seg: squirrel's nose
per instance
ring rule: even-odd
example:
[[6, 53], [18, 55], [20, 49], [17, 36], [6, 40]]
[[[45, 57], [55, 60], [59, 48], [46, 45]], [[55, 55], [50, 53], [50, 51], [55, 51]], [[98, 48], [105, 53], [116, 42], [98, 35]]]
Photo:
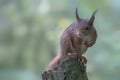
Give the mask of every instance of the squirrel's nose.
[[83, 37], [82, 33], [80, 33], [78, 34], [79, 38], [82, 38]]
[[79, 37], [81, 36], [80, 32], [79, 35], [78, 33]]
[[79, 33], [79, 37], [80, 36], [83, 34]]

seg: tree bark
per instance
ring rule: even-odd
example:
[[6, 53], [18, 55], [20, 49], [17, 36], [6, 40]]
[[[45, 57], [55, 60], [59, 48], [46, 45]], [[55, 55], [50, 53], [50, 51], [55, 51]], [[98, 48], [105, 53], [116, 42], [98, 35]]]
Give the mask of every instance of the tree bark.
[[73, 59], [67, 56], [66, 56], [62, 58], [58, 64], [56, 69], [52, 70], [45, 71], [42, 75], [42, 79], [45, 80], [88, 80], [86, 73], [86, 66], [85, 66], [82, 64], [78, 63], [78, 60], [77, 59]]

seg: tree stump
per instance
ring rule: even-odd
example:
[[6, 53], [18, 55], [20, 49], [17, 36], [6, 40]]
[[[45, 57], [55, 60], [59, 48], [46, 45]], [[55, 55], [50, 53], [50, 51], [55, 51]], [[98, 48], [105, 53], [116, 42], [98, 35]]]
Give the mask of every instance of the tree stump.
[[45, 80], [88, 80], [86, 73], [86, 67], [82, 64], [78, 63], [78, 60], [77, 59], [73, 59], [67, 56], [66, 56], [62, 58], [58, 64], [56, 69], [52, 70], [45, 71], [42, 75], [42, 79]]

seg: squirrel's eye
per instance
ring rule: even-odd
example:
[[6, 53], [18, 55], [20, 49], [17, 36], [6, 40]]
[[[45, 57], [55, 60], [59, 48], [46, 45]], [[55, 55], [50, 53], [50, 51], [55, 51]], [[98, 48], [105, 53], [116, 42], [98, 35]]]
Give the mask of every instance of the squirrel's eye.
[[88, 26], [87, 28], [86, 26], [85, 30], [89, 30]]

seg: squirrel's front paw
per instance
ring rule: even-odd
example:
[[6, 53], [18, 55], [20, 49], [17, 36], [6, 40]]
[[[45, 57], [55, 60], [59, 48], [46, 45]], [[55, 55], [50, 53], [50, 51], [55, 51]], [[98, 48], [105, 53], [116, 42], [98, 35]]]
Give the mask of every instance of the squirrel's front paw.
[[92, 45], [95, 44], [95, 41], [90, 41], [92, 42], [85, 42], [85, 45], [88, 47], [94, 46]]
[[80, 56], [79, 58], [78, 56], [78, 62], [82, 64], [87, 64], [87, 60], [84, 56]]

